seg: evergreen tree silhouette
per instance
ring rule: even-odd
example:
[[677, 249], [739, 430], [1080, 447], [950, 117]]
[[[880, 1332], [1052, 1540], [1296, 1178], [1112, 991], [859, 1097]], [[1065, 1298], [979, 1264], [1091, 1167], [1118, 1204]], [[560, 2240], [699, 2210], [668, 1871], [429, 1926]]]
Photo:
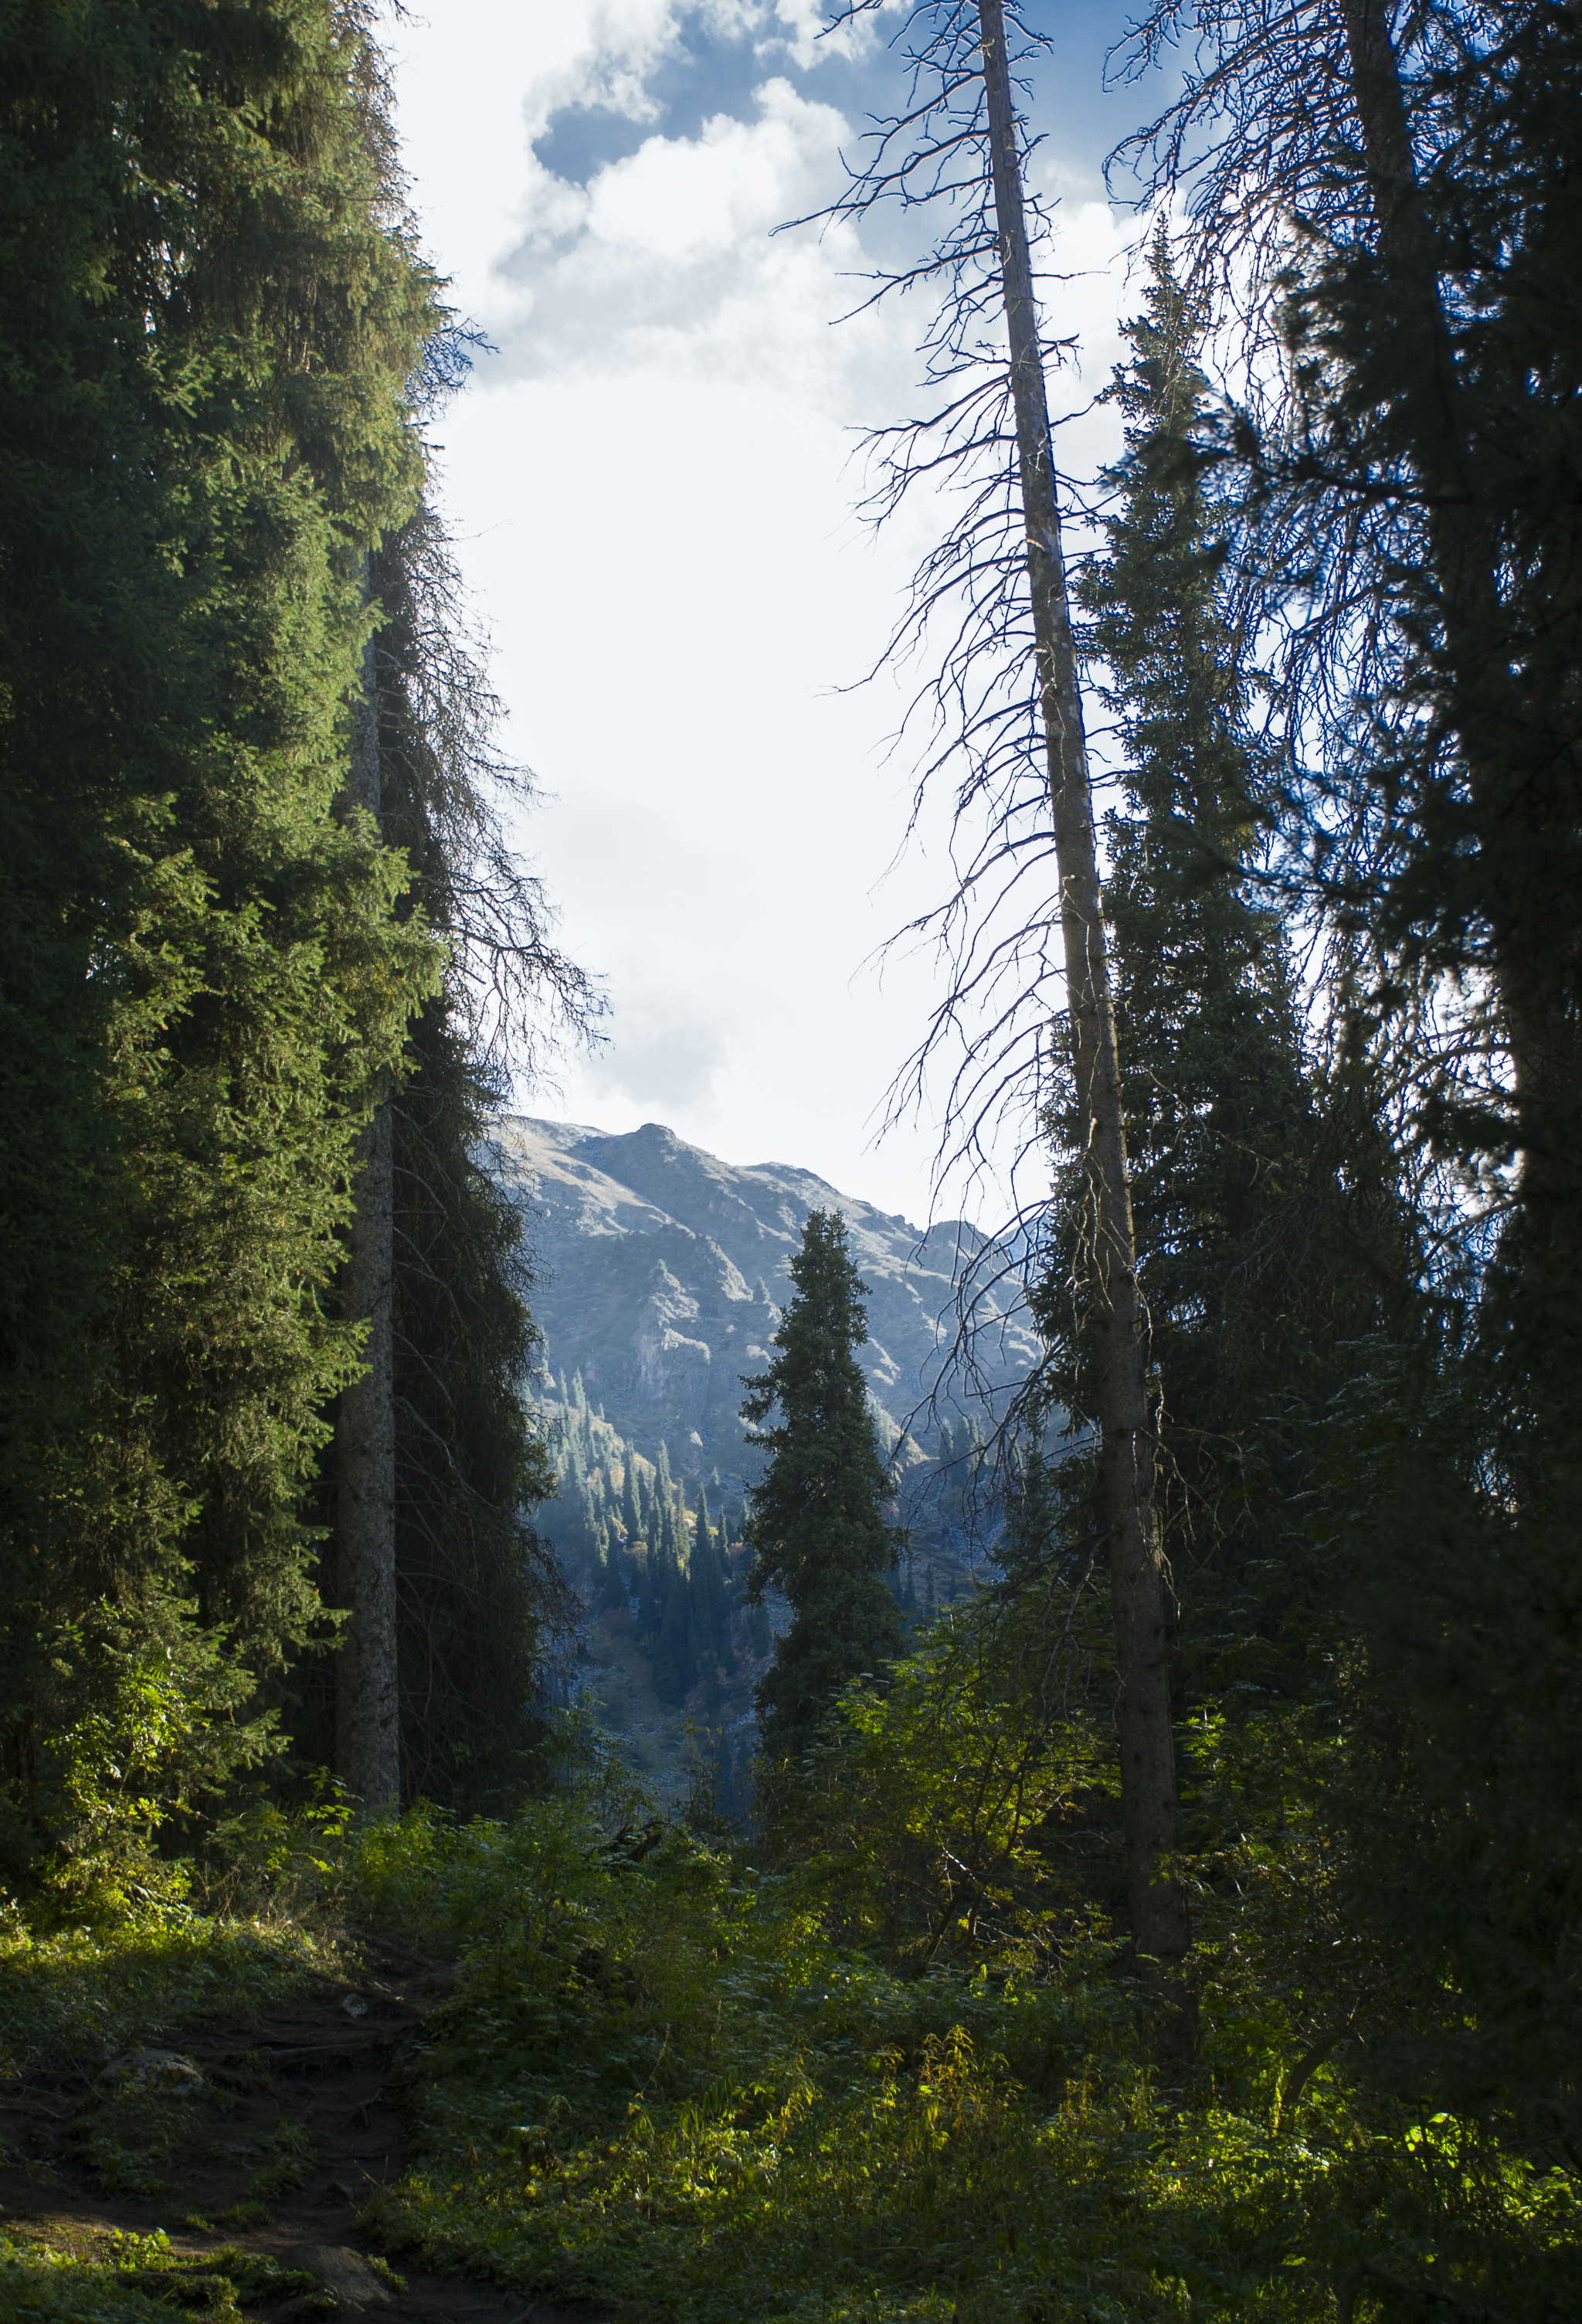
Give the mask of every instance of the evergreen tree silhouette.
[[766, 1476], [753, 1494], [746, 1536], [756, 1553], [747, 1589], [753, 1603], [773, 1588], [785, 1593], [795, 1617], [757, 1693], [767, 1754], [775, 1759], [805, 1751], [841, 1689], [853, 1677], [878, 1670], [903, 1650], [904, 1626], [887, 1579], [897, 1564], [897, 1534], [883, 1515], [887, 1489], [863, 1375], [854, 1351], [867, 1338], [864, 1297], [841, 1214], [814, 1211], [790, 1269], [796, 1288], [774, 1339], [777, 1353], [767, 1372], [748, 1380], [742, 1414], [771, 1456]]

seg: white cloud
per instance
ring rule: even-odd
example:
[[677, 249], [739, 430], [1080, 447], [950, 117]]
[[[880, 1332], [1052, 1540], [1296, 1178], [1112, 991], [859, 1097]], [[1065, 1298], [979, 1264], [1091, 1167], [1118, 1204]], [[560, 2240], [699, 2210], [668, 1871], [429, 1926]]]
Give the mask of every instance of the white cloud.
[[751, 124], [716, 114], [696, 140], [650, 139], [632, 156], [602, 171], [589, 189], [588, 232], [597, 244], [632, 251], [673, 265], [738, 250], [781, 224], [787, 202], [813, 190], [844, 124], [830, 107], [805, 103], [785, 78], [774, 78], [755, 92], [761, 119]]
[[[612, 1049], [566, 1071], [565, 1111], [619, 1130], [656, 1117], [738, 1161], [777, 1156], [912, 1216], [924, 1212], [931, 1127], [865, 1152], [887, 1083], [919, 1035], [934, 994], [928, 961], [898, 962], [881, 986], [860, 964], [932, 896], [936, 872], [915, 856], [885, 879], [904, 824], [908, 769], [883, 762], [901, 701], [893, 685], [842, 696], [881, 649], [928, 524], [922, 507], [875, 548], [852, 521], [851, 429], [908, 408], [916, 317], [899, 305], [832, 329], [866, 262], [852, 230], [773, 235], [772, 227], [829, 198], [852, 125], [768, 60], [747, 117], [718, 111], [688, 137], [650, 134], [579, 187], [551, 176], [529, 148], [557, 106], [597, 100], [642, 127], [654, 121], [648, 82], [681, 38], [682, 11], [667, 0], [570, 0], [555, 10], [464, 0], [436, 32], [402, 31], [401, 117], [421, 212], [441, 262], [501, 349], [446, 419], [447, 503], [513, 718], [510, 744], [559, 797], [524, 835], [566, 908], [566, 942], [610, 982]], [[1057, 408], [1083, 403], [1106, 382], [1118, 346], [1109, 272], [1129, 234], [1100, 203], [1077, 201], [1062, 213], [1052, 322], [1083, 336], [1083, 366], [1051, 381]], [[794, 72], [815, 11], [796, 0], [714, 0], [715, 29], [740, 23]], [[1108, 410], [1062, 436], [1062, 466], [1088, 466], [1114, 444]]]
[[570, 188], [530, 161], [526, 230], [497, 269], [501, 291], [483, 310], [509, 375], [609, 377], [658, 368], [671, 375], [762, 380], [846, 419], [860, 409], [865, 396], [888, 409], [912, 369], [904, 318], [879, 312], [834, 331], [831, 323], [854, 302], [851, 278], [865, 269], [860, 245], [850, 226], [777, 232], [785, 221], [817, 208], [838, 181], [837, 148], [847, 125], [833, 108], [803, 98], [785, 78], [770, 78], [755, 93], [756, 118], [715, 115], [694, 138], [648, 137], [635, 152], [596, 171], [585, 188]]
[[532, 32], [522, 61], [528, 68], [518, 102], [529, 141], [539, 137], [556, 111], [571, 106], [597, 106], [638, 122], [655, 119], [657, 109], [647, 86], [658, 64], [678, 45], [681, 14], [675, 0], [556, 0], [556, 5], [524, 11], [524, 32], [529, 19]]
[[725, 1047], [717, 1024], [676, 1014], [663, 1001], [658, 1002], [639, 993], [615, 996], [609, 1044], [588, 1061], [581, 1075], [602, 1113], [611, 1102], [638, 1110], [646, 1118], [673, 1122], [679, 1109], [694, 1117], [701, 1111], [715, 1116], [714, 1082], [725, 1061]]
[[899, 0], [885, 0], [882, 8], [851, 16], [833, 30], [825, 30], [830, 12], [825, 0], [776, 0], [775, 16], [786, 31], [788, 53], [797, 69], [806, 71], [837, 57], [851, 59], [870, 56], [888, 32], [879, 19], [900, 14]]
[[451, 0], [436, 18], [396, 17], [383, 30], [396, 77], [403, 149], [413, 177], [413, 204], [464, 312], [493, 324], [501, 307], [494, 267], [522, 236], [526, 204], [545, 231], [558, 231], [553, 202], [555, 182], [532, 158], [531, 147], [558, 111], [572, 106], [597, 106], [639, 123], [657, 117], [648, 85], [656, 68], [679, 46], [682, 17], [677, 0], [561, 0], [522, 6], [505, 0]]

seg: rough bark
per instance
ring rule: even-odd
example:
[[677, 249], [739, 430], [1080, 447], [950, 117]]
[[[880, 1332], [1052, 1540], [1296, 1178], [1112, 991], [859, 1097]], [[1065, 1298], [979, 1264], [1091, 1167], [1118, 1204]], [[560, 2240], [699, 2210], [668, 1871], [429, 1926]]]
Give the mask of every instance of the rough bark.
[[[393, 1117], [389, 1099], [379, 1104], [359, 1140], [354, 1218], [348, 1231], [343, 1312], [367, 1325], [363, 1377], [341, 1392], [336, 1429], [336, 1593], [345, 1618], [336, 1663], [336, 1752], [337, 1775], [365, 1810], [395, 1804], [400, 1794], [395, 1542], [395, 1438], [393, 1319]], [[346, 803], [381, 817], [382, 801], [375, 666], [372, 639], [364, 659], [363, 694], [356, 713]]]
[[1092, 1291], [1103, 1493], [1119, 1674], [1118, 1716], [1129, 1910], [1135, 1946], [1169, 1970], [1182, 1961], [1191, 1938], [1184, 1893], [1171, 1866], [1178, 1847], [1178, 1806], [1167, 1653], [1168, 1596], [1154, 1492], [1156, 1432], [1147, 1388], [1145, 1325], [1139, 1295], [1113, 1010], [1081, 703], [1069, 600], [1001, 0], [978, 0], [1033, 613], [1059, 879], [1074, 1075], [1083, 1133], [1092, 1247], [1086, 1255]]
[[1485, 852], [1495, 869], [1489, 885], [1490, 949], [1510, 1053], [1522, 1157], [1521, 1186], [1525, 1204], [1543, 1211], [1574, 1201], [1582, 1185], [1576, 1132], [1582, 1062], [1568, 959], [1559, 964], [1546, 930], [1535, 930], [1531, 869], [1541, 857], [1546, 833], [1572, 839], [1577, 806], [1569, 737], [1557, 706], [1534, 696], [1500, 591], [1500, 543], [1480, 500], [1477, 457], [1442, 289], [1434, 227], [1423, 199], [1384, 0], [1342, 0], [1341, 13], [1384, 273], [1390, 285], [1407, 369], [1417, 383], [1406, 404], [1412, 456], [1424, 499], [1454, 718]]

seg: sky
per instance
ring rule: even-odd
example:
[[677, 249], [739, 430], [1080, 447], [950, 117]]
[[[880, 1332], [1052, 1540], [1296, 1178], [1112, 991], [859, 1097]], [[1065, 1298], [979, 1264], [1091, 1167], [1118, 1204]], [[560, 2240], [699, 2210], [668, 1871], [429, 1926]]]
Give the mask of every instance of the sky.
[[[508, 719], [502, 745], [538, 777], [541, 803], [515, 833], [558, 907], [560, 944], [599, 981], [607, 1003], [600, 1047], [563, 1053], [556, 1080], [518, 1089], [520, 1110], [622, 1132], [655, 1120], [733, 1163], [790, 1162], [915, 1222], [967, 1209], [992, 1224], [997, 1188], [933, 1185], [939, 1122], [925, 1111], [878, 1139], [888, 1087], [921, 1036], [940, 975], [930, 956], [879, 950], [946, 886], [942, 819], [903, 847], [914, 765], [889, 747], [906, 696], [896, 677], [860, 684], [881, 650], [937, 515], [919, 506], [878, 539], [858, 519], [860, 430], [904, 416], [913, 401], [916, 314], [898, 306], [837, 325], [872, 254], [851, 229], [773, 231], [831, 198], [867, 115], [897, 101], [892, 7], [844, 42], [818, 41], [819, 0], [451, 0], [383, 22], [413, 210], [454, 304], [492, 344], [437, 427], [439, 497]], [[1118, 8], [1033, 0], [1032, 17], [1056, 42], [1037, 79], [1035, 181], [1056, 208], [1062, 330], [1079, 334], [1080, 366], [1052, 384], [1052, 401], [1085, 405], [1118, 356], [1117, 317], [1141, 303], [1126, 267], [1136, 222], [1106, 201], [1100, 161], [1145, 99], [1102, 88], [1104, 51], [1124, 24]], [[1079, 472], [1113, 452], [1112, 420], [1102, 411], [1067, 430], [1060, 458]]]

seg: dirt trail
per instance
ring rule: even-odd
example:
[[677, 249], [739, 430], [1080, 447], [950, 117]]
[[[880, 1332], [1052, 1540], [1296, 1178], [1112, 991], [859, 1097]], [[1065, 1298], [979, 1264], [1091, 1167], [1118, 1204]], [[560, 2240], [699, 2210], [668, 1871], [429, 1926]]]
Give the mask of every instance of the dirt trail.
[[451, 1972], [373, 1939], [363, 1947], [368, 1972], [354, 1985], [322, 1978], [282, 2007], [248, 2021], [214, 2022], [181, 2032], [179, 2051], [149, 2044], [119, 2053], [97, 2078], [80, 2070], [0, 2089], [0, 2209], [9, 2227], [85, 2255], [110, 2231], [166, 2231], [175, 2252], [198, 2259], [228, 2247], [299, 2274], [273, 2298], [248, 2297], [247, 2312], [269, 2324], [305, 2324], [333, 2312], [370, 2324], [599, 2324], [593, 2310], [562, 2310], [479, 2281], [403, 2271], [404, 2292], [382, 2277], [356, 2224], [379, 2188], [400, 2177], [410, 2144], [405, 2088], [424, 2015], [448, 1988]]

